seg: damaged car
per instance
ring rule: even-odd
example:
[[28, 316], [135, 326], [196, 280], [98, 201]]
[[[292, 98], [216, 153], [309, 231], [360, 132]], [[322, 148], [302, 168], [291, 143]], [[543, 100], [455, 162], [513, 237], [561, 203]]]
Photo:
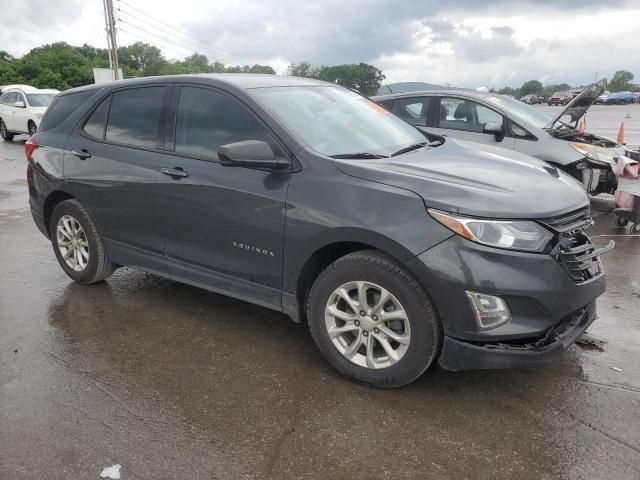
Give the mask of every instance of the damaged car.
[[413, 92], [373, 97], [372, 99], [395, 114], [433, 137], [444, 136], [496, 146], [524, 153], [542, 160], [571, 175], [582, 183], [589, 194], [612, 193], [617, 189], [617, 182], [613, 167], [625, 162], [626, 148], [613, 140], [584, 131], [583, 125], [588, 108], [603, 94], [606, 84], [606, 78], [585, 89], [554, 117], [521, 102], [511, 100], [502, 95], [475, 91], [457, 90]]
[[55, 98], [36, 134], [25, 143], [30, 204], [35, 223], [51, 243], [60, 266], [69, 277], [82, 285], [100, 282], [124, 265], [284, 312], [297, 322], [307, 322], [320, 353], [340, 372], [360, 382], [381, 387], [400, 387], [416, 379], [433, 363], [451, 370], [541, 366], [555, 361], [596, 318], [595, 299], [605, 291], [605, 275], [599, 256], [611, 247], [595, 246], [584, 232], [592, 223], [587, 195], [577, 181], [545, 163], [516, 152], [447, 139], [429, 144], [424, 134], [375, 103], [347, 89], [316, 80], [272, 75], [213, 74], [137, 78], [68, 90]]

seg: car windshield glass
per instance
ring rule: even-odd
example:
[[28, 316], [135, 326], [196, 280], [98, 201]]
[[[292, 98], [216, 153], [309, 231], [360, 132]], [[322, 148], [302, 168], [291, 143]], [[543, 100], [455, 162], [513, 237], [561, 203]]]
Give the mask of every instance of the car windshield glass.
[[262, 105], [283, 122], [286, 127], [305, 144], [317, 152], [329, 156], [338, 155], [344, 157], [353, 153], [355, 158], [364, 158], [362, 154], [371, 155], [388, 156], [406, 146], [424, 142], [426, 137], [418, 130], [375, 103], [355, 93], [341, 87], [307, 86], [253, 89], [252, 93]]
[[27, 94], [27, 98], [30, 106], [33, 107], [48, 107], [54, 98], [54, 94]]
[[486, 100], [493, 104], [502, 108], [505, 112], [510, 113], [520, 118], [531, 125], [540, 128], [544, 128], [549, 127], [553, 119], [548, 115], [538, 110], [534, 107], [530, 106], [519, 101], [496, 95], [497, 96], [486, 96]]

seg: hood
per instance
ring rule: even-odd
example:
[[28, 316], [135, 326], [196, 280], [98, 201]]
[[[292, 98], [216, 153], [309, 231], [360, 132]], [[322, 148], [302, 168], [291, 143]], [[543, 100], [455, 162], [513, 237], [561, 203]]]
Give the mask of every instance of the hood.
[[523, 154], [482, 144], [447, 139], [442, 146], [422, 149], [395, 157], [369, 160], [334, 160], [336, 167], [348, 175], [413, 191], [424, 199], [426, 206], [446, 211], [488, 218], [548, 218], [588, 206], [588, 198], [582, 185], [571, 177], [541, 161]]
[[563, 116], [569, 116], [570, 120], [569, 125], [574, 128], [577, 128], [577, 124], [579, 120], [587, 111], [590, 107], [598, 98], [605, 91], [607, 80], [603, 78], [599, 81], [587, 87], [569, 103], [563, 111], [557, 116], [556, 116], [551, 124], [551, 128], [555, 128], [557, 124]]
[[47, 109], [49, 107], [30, 107], [32, 111], [36, 112], [37, 113], [44, 113]]

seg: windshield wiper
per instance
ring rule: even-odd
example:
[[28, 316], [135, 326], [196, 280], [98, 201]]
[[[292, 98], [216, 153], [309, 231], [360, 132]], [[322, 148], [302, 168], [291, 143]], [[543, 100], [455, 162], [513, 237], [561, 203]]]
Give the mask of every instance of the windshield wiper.
[[355, 153], [351, 153], [331, 155], [330, 157], [336, 159], [373, 159], [388, 158], [387, 156], [375, 154], [368, 152], [359, 152]]
[[429, 143], [427, 142], [420, 142], [422, 143], [418, 143], [412, 144], [401, 149], [391, 154], [391, 158], [392, 157], [406, 153], [423, 147], [427, 145]]

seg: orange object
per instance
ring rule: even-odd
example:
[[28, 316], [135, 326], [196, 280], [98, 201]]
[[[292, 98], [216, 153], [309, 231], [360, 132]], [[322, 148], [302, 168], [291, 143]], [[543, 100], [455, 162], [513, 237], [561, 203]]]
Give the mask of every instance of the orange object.
[[621, 144], [624, 144], [624, 122], [621, 122], [620, 128], [619, 129], [617, 138], [617, 142]]
[[581, 133], [584, 132], [585, 127], [584, 120], [585, 119], [581, 118], [578, 123], [577, 127], [577, 131]]

